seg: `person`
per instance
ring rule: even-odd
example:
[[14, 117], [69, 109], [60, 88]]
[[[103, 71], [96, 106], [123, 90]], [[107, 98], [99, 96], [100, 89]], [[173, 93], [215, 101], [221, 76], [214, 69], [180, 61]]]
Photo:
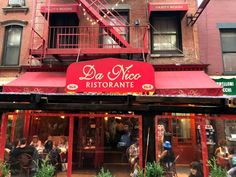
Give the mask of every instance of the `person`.
[[40, 141], [38, 135], [34, 135], [32, 138], [32, 140], [30, 144], [31, 146], [35, 147], [38, 152], [38, 153], [42, 153], [44, 148], [42, 144], [41, 139]]
[[35, 147], [31, 146], [29, 146], [28, 147], [26, 138], [22, 138], [21, 140], [20, 138], [19, 146], [15, 147], [17, 148], [12, 149], [11, 153], [10, 151], [10, 156], [15, 157], [17, 158], [20, 154], [25, 153], [26, 153], [32, 156], [33, 157], [36, 152], [36, 151]]
[[236, 154], [234, 153], [231, 157], [230, 159], [231, 163], [231, 167], [227, 172], [228, 177], [231, 177], [236, 176]]
[[129, 129], [129, 125], [127, 124], [125, 124], [123, 129], [124, 133], [121, 137], [119, 142], [118, 143], [117, 147], [120, 148], [125, 148], [125, 149], [131, 145], [131, 134]]
[[175, 156], [173, 151], [172, 148], [171, 143], [169, 141], [165, 141], [163, 145], [163, 149], [164, 149], [162, 153], [159, 156], [159, 160], [163, 167], [169, 169], [174, 161], [175, 160]]
[[67, 154], [68, 144], [67, 140], [65, 136], [62, 136], [58, 146], [57, 146], [60, 151], [60, 157], [62, 165], [62, 171], [66, 171], [67, 169]]
[[190, 167], [190, 172], [189, 177], [203, 177], [202, 167], [200, 163], [196, 161], [192, 161], [194, 162], [191, 162]]
[[230, 156], [229, 151], [227, 145], [227, 141], [225, 139], [221, 139], [218, 144], [219, 146], [215, 151], [215, 155], [217, 160], [217, 164], [222, 167], [228, 169], [229, 165], [229, 158]]
[[27, 146], [27, 142], [26, 138], [22, 138], [21, 140], [20, 138], [19, 146], [18, 146], [10, 151], [10, 164], [12, 163], [14, 168], [14, 162], [19, 158], [21, 154], [27, 154], [31, 156], [33, 161], [35, 162], [37, 162], [32, 164], [32, 169], [30, 170], [35, 171], [37, 170], [37, 165], [36, 165], [39, 158], [38, 153], [35, 147], [28, 145]]
[[68, 144], [67, 140], [65, 136], [61, 136], [58, 146], [58, 147], [61, 151], [62, 153], [66, 153], [68, 148]]
[[[46, 141], [45, 146], [44, 153], [47, 153], [48, 154], [50, 163], [57, 168], [59, 167], [57, 166], [56, 166], [59, 162], [60, 164], [60, 153], [59, 155], [60, 150], [57, 148], [53, 146], [53, 144], [52, 140], [47, 140], [47, 143]], [[59, 169], [55, 169], [57, 170]]]
[[130, 164], [131, 169], [131, 173], [130, 176], [135, 177], [133, 176], [137, 176], [138, 170], [139, 153], [139, 138], [137, 134], [135, 134], [133, 140], [134, 138], [134, 142], [128, 149], [127, 147], [127, 152], [128, 160]]

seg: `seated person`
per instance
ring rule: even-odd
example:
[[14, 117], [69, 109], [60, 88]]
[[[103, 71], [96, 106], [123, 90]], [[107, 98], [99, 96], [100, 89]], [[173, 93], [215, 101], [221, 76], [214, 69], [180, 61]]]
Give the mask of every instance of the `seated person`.
[[202, 167], [200, 163], [195, 161], [191, 163], [190, 166], [190, 173], [189, 177], [203, 177]]
[[129, 125], [127, 124], [125, 124], [123, 130], [124, 128], [124, 135], [123, 133], [118, 143], [117, 147], [120, 148], [125, 148], [125, 149], [131, 145], [131, 134], [129, 129]]
[[58, 146], [58, 147], [61, 151], [62, 153], [66, 153], [68, 149], [68, 144], [67, 140], [65, 136], [62, 136], [60, 139]]
[[[25, 153], [30, 155], [31, 156], [33, 161], [36, 162], [37, 162], [38, 158], [38, 154], [36, 149], [35, 148], [35, 147], [27, 145], [27, 140], [24, 138], [20, 139], [19, 147], [18, 145], [16, 148], [12, 149], [12, 151], [10, 153], [10, 164], [14, 164], [10, 166], [12, 166], [13, 169], [15, 165], [14, 165], [17, 160], [18, 159], [20, 155]], [[36, 170], [36, 163], [33, 163], [32, 170]]]
[[44, 148], [41, 141], [39, 139], [38, 135], [34, 135], [30, 144], [30, 145], [35, 147], [38, 152], [38, 153], [42, 153]]
[[27, 140], [24, 138], [23, 137], [20, 141], [19, 146], [18, 146], [11, 151], [10, 154], [10, 155], [14, 157], [18, 157], [20, 154], [25, 153], [26, 153], [32, 156], [33, 157], [36, 152], [36, 151], [35, 147], [31, 146], [28, 146], [27, 144]]
[[229, 164], [229, 160], [228, 159], [230, 156], [227, 145], [227, 141], [225, 139], [221, 139], [223, 140], [220, 140], [218, 144], [219, 146], [215, 151], [215, 155], [217, 160], [217, 164], [222, 167], [224, 168], [228, 168]]
[[163, 145], [164, 150], [163, 151], [159, 156], [159, 160], [162, 165], [166, 168], [170, 168], [175, 159], [175, 157], [174, 153], [172, 149], [171, 143], [169, 141], [165, 141]]
[[60, 141], [58, 145], [59, 146], [57, 146], [60, 151], [60, 159], [62, 163], [62, 171], [66, 171], [67, 169], [67, 156], [68, 144], [67, 140], [65, 136], [62, 136]]
[[49, 160], [52, 165], [58, 165], [56, 164], [60, 163], [60, 150], [58, 148], [54, 147], [53, 146], [53, 142], [50, 140], [48, 140], [45, 145], [44, 153], [47, 153], [48, 155]]

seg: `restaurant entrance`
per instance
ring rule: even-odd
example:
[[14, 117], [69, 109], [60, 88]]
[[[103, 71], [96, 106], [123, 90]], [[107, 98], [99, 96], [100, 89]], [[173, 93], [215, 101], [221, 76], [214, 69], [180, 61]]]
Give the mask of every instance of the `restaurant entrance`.
[[94, 113], [90, 113], [86, 114], [79, 114], [77, 118], [73, 121], [75, 122], [73, 148], [73, 170], [94, 169], [99, 169], [102, 167], [107, 167], [107, 168], [116, 166], [121, 165], [126, 166], [129, 172], [129, 167], [127, 149], [130, 145], [134, 143], [135, 139], [134, 137], [139, 137], [142, 131], [141, 124], [141, 116], [135, 115], [133, 113], [125, 114]]

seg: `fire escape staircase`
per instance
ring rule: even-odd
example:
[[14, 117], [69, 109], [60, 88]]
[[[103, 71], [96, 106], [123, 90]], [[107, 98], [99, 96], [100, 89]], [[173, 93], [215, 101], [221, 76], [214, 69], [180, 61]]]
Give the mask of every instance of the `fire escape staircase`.
[[[113, 48], [92, 48], [75, 47], [69, 48], [61, 47], [53, 48], [49, 47], [49, 34], [50, 36], [49, 20], [51, 4], [50, 0], [35, 0], [33, 6], [34, 4], [34, 9], [32, 17], [32, 30], [31, 35], [30, 58], [40, 60], [57, 56], [56, 59], [64, 59], [76, 57], [78, 59], [79, 55], [85, 54], [85, 58], [89, 53], [92, 56], [99, 55], [127, 53], [141, 54], [148, 53], [148, 48], [145, 42], [142, 47], [142, 41], [135, 47], [129, 43], [125, 37], [123, 37], [124, 33], [128, 34], [130, 27], [127, 21], [117, 12], [111, 6], [106, 0], [75, 0], [75, 1], [81, 9], [93, 19], [93, 21], [97, 23], [102, 30], [116, 42], [116, 46], [120, 46]], [[138, 37], [146, 41], [147, 36], [147, 32], [146, 27], [144, 31], [144, 36], [140, 35]], [[135, 26], [135, 30], [139, 29], [140, 26]], [[45, 9], [42, 13], [42, 6]]]
[[[50, 13], [49, 12], [50, 0], [35, 0], [33, 4], [33, 9], [34, 9], [32, 17], [31, 35], [30, 48], [30, 52], [31, 58], [29, 59], [38, 59], [40, 60], [45, 58], [47, 47], [48, 36], [49, 16]], [[46, 4], [47, 4], [47, 6], [48, 12], [42, 15], [41, 12], [41, 7]], [[36, 54], [34, 55], [32, 52], [32, 50], [37, 50]]]
[[[87, 0], [77, 0], [77, 1], [86, 11], [89, 15], [95, 19], [100, 26], [105, 27], [104, 29], [113, 40], [117, 42], [120, 46], [121, 47], [130, 47], [129, 43], [118, 33], [119, 27], [124, 27], [128, 24], [125, 24], [105, 6], [109, 4], [105, 1], [107, 0], [92, 0], [89, 4], [89, 1]], [[116, 19], [117, 24], [114, 24], [111, 26], [107, 20], [105, 19], [110, 19], [110, 17], [112, 17]], [[116, 29], [113, 27], [112, 26], [117, 26]], [[112, 22], [112, 20], [109, 21]]]

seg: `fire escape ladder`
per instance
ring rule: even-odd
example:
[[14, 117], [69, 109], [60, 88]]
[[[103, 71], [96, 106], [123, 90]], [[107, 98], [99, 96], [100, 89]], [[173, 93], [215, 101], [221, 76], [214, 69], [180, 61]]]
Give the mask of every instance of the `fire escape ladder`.
[[[117, 11], [116, 14], [114, 13], [106, 7], [109, 5], [106, 1], [107, 0], [77, 0], [77, 1], [81, 7], [82, 6], [91, 17], [95, 19], [98, 24], [103, 27], [104, 27], [104, 29], [111, 38], [121, 47], [127, 48], [131, 46], [130, 45], [119, 32], [122, 32], [122, 29], [128, 30], [128, 24], [122, 18], [124, 17], [118, 15]], [[111, 18], [115, 19], [115, 23], [112, 19]], [[109, 22], [106, 20], [107, 18], [109, 21]]]
[[[47, 31], [48, 31], [49, 16], [50, 0], [35, 0], [33, 4], [32, 26], [31, 33], [31, 47], [30, 45], [31, 50], [37, 50], [37, 55], [34, 55], [34, 59], [44, 59], [46, 54], [47, 45], [48, 37]], [[42, 14], [41, 11], [41, 7], [46, 4], [47, 6], [48, 11], [46, 13]]]

